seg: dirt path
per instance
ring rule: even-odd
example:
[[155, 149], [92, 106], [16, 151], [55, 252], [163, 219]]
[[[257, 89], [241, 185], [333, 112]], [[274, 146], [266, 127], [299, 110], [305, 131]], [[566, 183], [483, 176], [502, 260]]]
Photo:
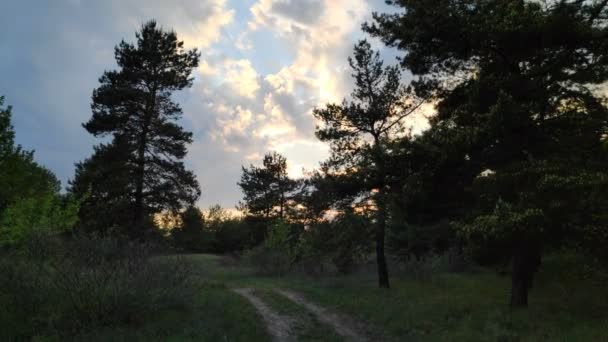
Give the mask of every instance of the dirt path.
[[[285, 297], [289, 300], [302, 307], [314, 315], [318, 321], [334, 329], [337, 334], [343, 337], [348, 341], [364, 342], [371, 341], [381, 341], [385, 340], [375, 333], [373, 333], [365, 326], [345, 316], [332, 312], [327, 309], [306, 300], [302, 295], [292, 291], [281, 289], [273, 289], [273, 291]], [[291, 317], [279, 314], [254, 293], [255, 290], [251, 288], [232, 289], [233, 291], [244, 297], [254, 306], [265, 322], [268, 331], [274, 342], [297, 341], [296, 328], [300, 322], [296, 321]]]
[[293, 322], [290, 318], [280, 315], [263, 302], [262, 300], [253, 294], [254, 289], [249, 288], [233, 289], [233, 291], [244, 297], [254, 306], [265, 322], [268, 331], [274, 342], [282, 342], [297, 341], [296, 337], [292, 333], [292, 328]]
[[349, 341], [377, 341], [377, 339], [373, 338], [354, 322], [352, 320], [332, 312], [326, 309], [308, 301], [301, 295], [292, 291], [276, 289], [276, 292], [284, 296], [290, 300], [304, 307], [311, 312], [316, 315], [318, 320], [334, 328], [337, 333], [345, 338]]

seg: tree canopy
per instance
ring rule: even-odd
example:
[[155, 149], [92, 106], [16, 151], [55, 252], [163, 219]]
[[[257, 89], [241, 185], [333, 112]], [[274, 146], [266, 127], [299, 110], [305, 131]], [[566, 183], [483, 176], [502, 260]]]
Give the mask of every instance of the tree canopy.
[[238, 183], [244, 194], [243, 202], [239, 206], [249, 215], [266, 219], [285, 218], [288, 214], [288, 202], [289, 204], [299, 183], [289, 177], [287, 173], [287, 162], [286, 158], [275, 152], [264, 155], [263, 164], [260, 168], [252, 165], [248, 168], [243, 167], [241, 179]]
[[443, 129], [465, 138], [459, 140], [465, 151], [466, 168], [476, 176], [468, 180], [477, 191], [477, 203], [461, 218], [466, 236], [482, 235], [488, 238], [509, 241], [514, 264], [511, 303], [514, 307], [527, 305], [527, 294], [540, 261], [541, 246], [570, 237], [584, 227], [597, 227], [601, 205], [574, 204], [580, 196], [596, 198], [600, 196], [595, 189], [605, 183], [605, 168], [606, 154], [604, 141], [608, 116], [605, 101], [594, 88], [608, 80], [606, 2], [564, 1], [549, 2], [481, 0], [459, 1], [434, 1], [403, 0], [391, 2], [403, 11], [393, 14], [374, 14], [374, 22], [363, 26], [369, 33], [382, 39], [386, 44], [404, 50], [402, 65], [418, 76], [415, 86], [417, 93], [432, 96], [437, 102], [437, 114], [432, 120], [433, 130]]
[[[182, 41], [178, 40], [175, 32], [162, 30], [153, 20], [143, 25], [140, 31], [136, 33], [137, 43], [133, 44], [123, 41], [115, 48], [115, 58], [120, 70], [106, 71], [100, 78], [100, 85], [93, 93], [91, 106], [93, 114], [90, 120], [83, 125], [87, 131], [97, 137], [112, 136], [112, 144], [99, 146], [91, 159], [80, 165], [78, 169], [98, 168], [85, 173], [89, 176], [102, 175], [107, 167], [97, 162], [106, 159], [102, 154], [111, 153], [113, 170], [121, 170], [116, 173], [109, 173], [114, 180], [100, 179], [89, 184], [96, 186], [111, 182], [116, 193], [109, 193], [107, 189], [91, 189], [94, 194], [105, 193], [113, 196], [112, 202], [128, 204], [131, 210], [130, 224], [136, 231], [152, 214], [168, 210], [176, 212], [181, 208], [193, 204], [200, 195], [200, 189], [193, 173], [185, 169], [183, 159], [187, 152], [186, 145], [192, 142], [192, 133], [186, 131], [176, 122], [183, 116], [180, 106], [171, 99], [171, 93], [192, 86], [192, 70], [198, 66], [199, 54], [197, 50], [185, 50]], [[76, 178], [75, 183], [82, 182]]]

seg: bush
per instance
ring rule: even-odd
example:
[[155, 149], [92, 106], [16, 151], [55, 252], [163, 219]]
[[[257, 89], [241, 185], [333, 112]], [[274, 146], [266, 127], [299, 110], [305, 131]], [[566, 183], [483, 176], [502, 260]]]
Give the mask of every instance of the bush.
[[297, 244], [298, 236], [294, 232], [293, 226], [284, 222], [280, 221], [270, 227], [266, 240], [259, 246], [252, 249], [246, 254], [246, 258], [249, 262], [260, 274], [269, 275], [283, 275], [290, 271], [297, 258], [295, 245]]
[[74, 226], [78, 219], [78, 211], [80, 206], [80, 202], [69, 196], [63, 196], [53, 193], [43, 193], [35, 196], [21, 198], [6, 208], [0, 215], [0, 245], [18, 245], [36, 236], [48, 234], [48, 235], [59, 234], [69, 230]]
[[0, 340], [29, 339], [39, 334], [66, 337], [94, 328], [139, 323], [163, 309], [188, 305], [199, 290], [191, 274], [190, 266], [181, 258], [153, 256], [154, 246], [102, 237], [81, 236], [67, 242], [49, 241], [49, 245], [56, 246], [46, 258], [26, 250], [36, 246], [25, 246], [22, 250], [7, 252], [0, 261], [0, 305], [3, 309], [0, 315]]
[[371, 229], [373, 224], [365, 217], [351, 212], [347, 212], [339, 216], [330, 222], [321, 222], [312, 225], [302, 233], [298, 248], [298, 261], [302, 268], [309, 273], [316, 274], [325, 271], [324, 264], [330, 262], [338, 273], [345, 274], [351, 273], [356, 265], [367, 258], [372, 249], [373, 235]]
[[[247, 259], [258, 272], [267, 275], [281, 275], [294, 270], [303, 272], [310, 275], [318, 275], [332, 269], [343, 275], [352, 272], [356, 264], [366, 259], [371, 251], [373, 239], [371, 229], [371, 224], [367, 218], [350, 212], [342, 214], [332, 221], [316, 223], [305, 228], [299, 224], [291, 224], [280, 221], [270, 226], [267, 237], [261, 245], [247, 252]], [[324, 267], [329, 264], [334, 267]]]

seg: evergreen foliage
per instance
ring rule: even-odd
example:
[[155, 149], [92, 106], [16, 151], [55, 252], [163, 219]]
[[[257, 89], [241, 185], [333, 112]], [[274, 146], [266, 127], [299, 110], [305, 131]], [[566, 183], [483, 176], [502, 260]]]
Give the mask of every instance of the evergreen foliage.
[[[115, 210], [130, 216], [126, 222], [121, 214], [122, 225], [129, 225], [131, 235], [138, 236], [151, 215], [167, 210], [177, 213], [180, 209], [194, 203], [200, 195], [200, 189], [193, 173], [185, 169], [183, 161], [187, 151], [185, 146], [192, 142], [192, 135], [177, 124], [182, 115], [181, 107], [171, 99], [172, 93], [190, 87], [192, 82], [191, 72], [198, 65], [199, 53], [196, 49], [186, 50], [174, 31], [165, 31], [153, 21], [145, 23], [136, 35], [138, 41], [134, 44], [123, 41], [115, 48], [115, 56], [119, 69], [105, 72], [100, 79], [100, 85], [93, 93], [91, 106], [93, 114], [90, 120], [83, 125], [87, 131], [97, 137], [112, 136], [112, 142], [108, 145], [100, 145], [91, 158], [78, 165], [75, 181], [76, 189], [88, 191], [87, 185], [94, 196], [107, 197], [106, 201], [90, 201], [90, 206], [83, 207], [83, 218], [91, 218], [94, 225], [104, 220], [104, 212]], [[110, 158], [110, 165], [103, 162]], [[111, 180], [102, 176], [109, 175]]]

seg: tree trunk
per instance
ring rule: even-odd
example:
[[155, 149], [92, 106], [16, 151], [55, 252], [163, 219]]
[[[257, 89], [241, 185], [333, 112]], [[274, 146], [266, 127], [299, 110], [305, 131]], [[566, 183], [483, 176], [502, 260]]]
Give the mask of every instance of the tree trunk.
[[384, 163], [384, 154], [381, 147], [379, 135], [375, 134], [374, 137], [374, 156], [377, 174], [376, 182], [378, 189], [376, 196], [377, 215], [376, 230], [376, 254], [379, 286], [379, 288], [390, 288], [388, 271], [385, 254], [385, 239], [386, 217], [385, 187], [386, 179], [385, 180], [386, 175]]
[[138, 156], [136, 173], [135, 178], [136, 186], [135, 201], [134, 216], [134, 220], [132, 229], [135, 231], [139, 231], [144, 220], [143, 199], [144, 176], [145, 174], [145, 145], [146, 143], [145, 130], [140, 140], [140, 146], [138, 146]]
[[535, 241], [521, 241], [514, 251], [512, 262], [513, 263], [512, 278], [511, 299], [510, 303], [511, 307], [528, 307], [528, 293], [531, 288], [534, 275], [537, 271], [540, 265], [541, 260], [540, 247], [539, 243]]
[[377, 213], [376, 232], [376, 249], [377, 265], [379, 285], [380, 288], [390, 288], [388, 271], [385, 254], [385, 237], [386, 215], [386, 208], [383, 197], [383, 190], [379, 190], [377, 202], [378, 209]]
[[[142, 127], [139, 144], [137, 151], [137, 166], [135, 178], [136, 188], [135, 200], [134, 219], [134, 225], [132, 228], [141, 235], [145, 217], [144, 208], [144, 194], [143, 196], [145, 173], [145, 155], [148, 142], [148, 135], [150, 131], [150, 125], [152, 118], [155, 114], [156, 110], [156, 94], [157, 88], [155, 84], [150, 86], [149, 97], [143, 119]], [[155, 79], [156, 77], [156, 71], [153, 72]]]

